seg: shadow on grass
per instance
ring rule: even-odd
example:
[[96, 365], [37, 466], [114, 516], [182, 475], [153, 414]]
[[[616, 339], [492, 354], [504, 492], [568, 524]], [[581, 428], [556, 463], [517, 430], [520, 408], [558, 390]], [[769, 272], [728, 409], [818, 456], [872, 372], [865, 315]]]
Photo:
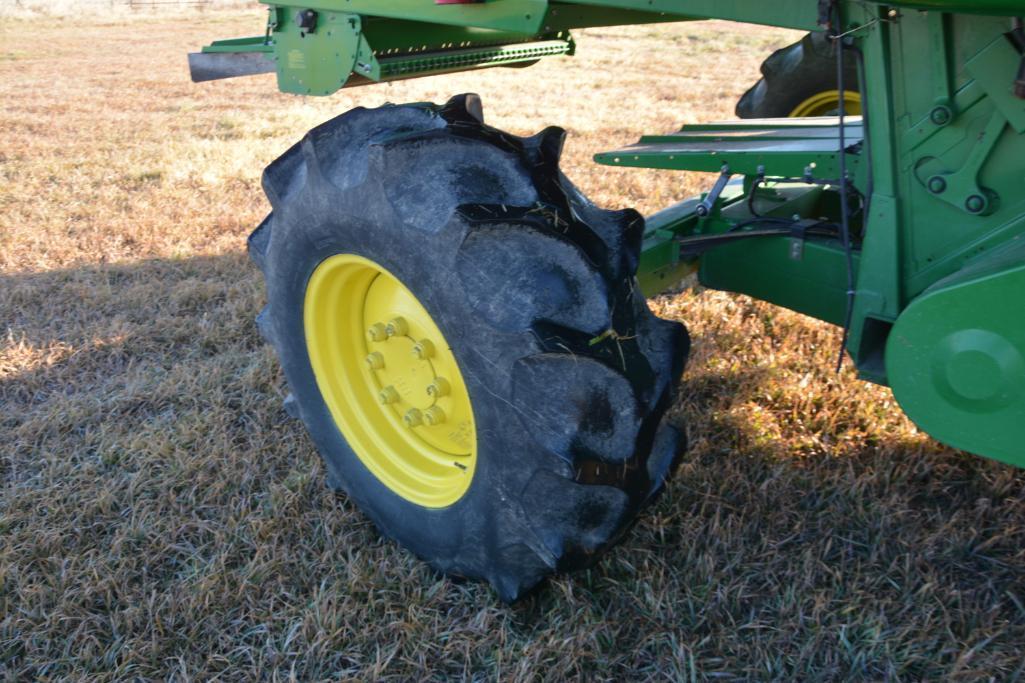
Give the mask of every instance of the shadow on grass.
[[[189, 672], [247, 671], [254, 677], [286, 669], [308, 678], [385, 672], [401, 679], [458, 677], [468, 671], [498, 677], [525, 661], [529, 671], [558, 660], [553, 678], [675, 678], [719, 674], [743, 678], [938, 678], [974, 672], [1007, 679], [1015, 674], [1025, 633], [1025, 478], [1011, 468], [939, 448], [924, 439], [873, 433], [867, 442], [846, 422], [787, 420], [804, 393], [826, 392], [821, 382], [787, 394], [773, 368], [735, 363], [691, 368], [675, 415], [690, 427], [692, 448], [667, 492], [608, 559], [586, 573], [556, 579], [522, 604], [506, 609], [483, 586], [444, 580], [376, 534], [366, 519], [324, 486], [320, 465], [300, 426], [284, 417], [278, 365], [252, 324], [263, 298], [259, 276], [241, 253], [221, 256], [0, 276], [0, 318], [7, 327], [0, 384], [3, 498], [0, 502], [0, 601], [13, 607], [0, 618], [0, 656], [21, 674], [117, 671], [158, 677], [178, 661]], [[696, 340], [725, 350], [743, 346], [743, 337]], [[773, 414], [758, 423], [762, 403]]]
[[0, 429], [16, 438], [7, 440], [3, 462], [4, 478], [34, 472], [42, 455], [75, 458], [94, 450], [98, 435], [127, 437], [144, 425], [172, 420], [206, 404], [231, 404], [248, 409], [271, 389], [274, 372], [252, 322], [263, 292], [256, 273], [242, 254], [175, 260], [152, 260], [136, 263], [0, 276], [0, 320], [4, 320], [4, 371], [0, 377]]

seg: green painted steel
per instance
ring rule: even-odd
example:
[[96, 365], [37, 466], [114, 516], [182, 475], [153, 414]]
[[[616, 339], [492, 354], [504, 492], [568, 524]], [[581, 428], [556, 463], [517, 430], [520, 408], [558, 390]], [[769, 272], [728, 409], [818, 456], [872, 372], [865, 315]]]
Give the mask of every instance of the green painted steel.
[[[370, 81], [388, 81], [496, 66], [510, 66], [533, 63], [544, 57], [572, 54], [573, 44], [568, 34], [551, 36], [546, 40], [519, 41], [514, 43], [492, 42], [510, 39], [508, 35], [488, 35], [487, 41], [468, 30], [435, 31], [438, 35], [420, 33], [422, 42], [417, 49], [409, 49], [405, 43], [409, 37], [400, 29], [413, 30], [410, 26], [396, 28], [392, 23], [374, 25], [371, 20], [365, 27], [363, 18], [359, 15], [328, 12], [319, 15], [314, 30], [305, 30], [295, 19], [303, 8], [290, 7], [276, 10], [277, 15], [272, 22], [273, 50], [280, 91], [298, 94], [329, 95], [348, 85], [360, 85]], [[465, 39], [454, 43], [452, 32]], [[402, 48], [394, 48], [397, 39]]]
[[[409, 21], [421, 21], [440, 25], [474, 27], [513, 32], [525, 35], [532, 35], [542, 32], [542, 25], [548, 6], [547, 0], [502, 0], [466, 5], [457, 4], [439, 5], [427, 0], [313, 0], [301, 9], [311, 9], [321, 13], [342, 13]], [[275, 3], [265, 3], [277, 7], [281, 5]]]
[[[274, 61], [282, 90], [327, 95], [341, 87], [487, 66], [526, 65], [540, 58], [574, 52], [569, 30], [582, 27], [717, 18], [845, 34], [845, 56], [860, 63], [864, 119], [847, 119], [842, 152], [838, 120], [760, 121], [688, 126], [675, 134], [646, 136], [636, 145], [597, 155], [597, 161], [611, 165], [722, 173], [725, 167], [734, 178], [720, 197], [704, 196], [667, 209], [649, 218], [638, 279], [646, 294], [667, 288], [695, 270], [704, 285], [749, 294], [835, 324], [850, 323], [847, 349], [864, 379], [891, 385], [899, 402], [923, 429], [953, 445], [1022, 466], [1025, 335], [1025, 137], [1025, 100], [1015, 96], [1012, 85], [1023, 60], [1025, 38], [1009, 40], [1012, 16], [1025, 15], [1024, 0], [895, 0], [887, 4], [850, 0], [781, 0], [767, 4], [742, 0], [489, 0], [470, 4], [438, 5], [428, 0], [315, 0], [313, 5], [272, 5], [267, 36], [208, 45], [202, 67], [216, 75], [216, 55], [258, 53]], [[841, 238], [841, 167], [847, 168], [851, 253]], [[316, 26], [301, 26], [297, 14], [309, 8], [317, 12]], [[256, 67], [226, 63], [225, 76]]]
[[[683, 18], [718, 19], [806, 30], [819, 30], [818, 19], [818, 3], [814, 0], [775, 0], [768, 2], [753, 0], [563, 0], [567, 3], [605, 9], [611, 8], [654, 11]], [[552, 6], [563, 4], [552, 2]]]
[[[747, 294], [834, 324], [843, 324], [847, 288], [844, 253], [835, 239], [812, 237], [801, 239], [787, 235], [739, 242], [711, 249], [701, 258], [699, 276], [701, 284], [711, 288]], [[829, 213], [830, 192], [817, 186], [792, 185], [772, 186], [760, 194], [756, 206], [762, 216], [772, 217], [811, 216]], [[742, 223], [754, 219], [744, 198], [723, 207], [719, 213], [707, 221], [708, 232], [719, 235]], [[855, 254], [854, 267], [857, 273], [860, 257]]]
[[[345, 87], [498, 66], [527, 66], [544, 57], [570, 55], [575, 48], [567, 27], [581, 18], [574, 12], [565, 12], [556, 30], [533, 36], [503, 29], [431, 23], [324, 10], [320, 4], [312, 26], [303, 27], [298, 16], [311, 7], [278, 5], [270, 7], [266, 36], [217, 41], [203, 48], [203, 54], [261, 53], [269, 57], [278, 76], [278, 87], [282, 92], [326, 97]], [[639, 12], [610, 12], [605, 21], [641, 18]], [[231, 62], [225, 61], [225, 78], [237, 75]], [[506, 15], [492, 13], [481, 16], [482, 21]], [[646, 20], [652, 20], [652, 15], [643, 15]]]
[[273, 53], [274, 49], [265, 36], [250, 37], [235, 39], [219, 40], [203, 48], [203, 53], [244, 53], [248, 52], [269, 53]]
[[1025, 238], [999, 251], [985, 255], [953, 275], [933, 285], [903, 312], [890, 334], [886, 350], [886, 361], [895, 397], [910, 417], [931, 435], [951, 445], [1025, 468], [1025, 325], [1023, 321], [1025, 286]]
[[324, 13], [318, 17], [315, 30], [304, 30], [293, 17], [301, 8], [287, 8], [281, 12], [274, 34], [274, 59], [276, 63], [279, 88], [283, 93], [329, 95], [344, 87], [354, 73], [372, 80], [380, 80], [380, 66], [374, 53], [362, 32], [362, 19], [358, 14]]
[[1025, 13], [1025, 6], [1021, 0], [890, 0], [887, 4], [896, 7], [902, 7], [951, 13], [962, 13], [993, 14], [1003, 16], [1013, 16]]
[[[855, 188], [868, 197], [866, 214], [854, 216], [853, 272], [856, 284], [848, 348], [863, 378], [893, 386], [897, 400], [920, 426], [938, 439], [967, 450], [1025, 467], [1022, 394], [1025, 384], [1017, 360], [1025, 354], [1025, 250], [1010, 248], [1025, 239], [1025, 101], [1012, 95], [1012, 83], [1023, 57], [1007, 37], [1009, 18], [910, 12], [889, 13], [885, 8], [851, 4], [845, 25], [865, 59], [864, 98], [871, 126], [848, 138], [847, 168]], [[724, 165], [745, 175], [793, 176], [805, 162], [821, 180], [837, 176], [839, 145], [836, 136], [822, 147], [818, 135], [792, 135], [795, 124], [748, 123], [686, 129], [672, 136], [645, 136], [638, 145], [595, 157], [601, 162], [618, 165], [716, 172]], [[845, 260], [839, 240], [808, 240], [801, 261], [791, 259], [785, 236], [715, 246], [700, 260], [700, 281], [707, 286], [743, 292], [834, 323], [843, 323], [847, 309]], [[727, 232], [753, 219], [744, 202], [724, 203], [719, 214], [700, 219], [682, 214], [673, 225], [659, 227], [682, 238]], [[834, 203], [833, 211], [796, 212], [802, 218], [824, 215], [837, 222], [840, 214]], [[975, 279], [976, 263], [988, 264], [985, 280]], [[822, 193], [836, 197], [836, 187], [825, 186]]]
[[[636, 145], [614, 151], [597, 154], [594, 159], [599, 163], [616, 166], [711, 172], [719, 172], [725, 163], [735, 174], [756, 175], [761, 168], [768, 177], [801, 178], [809, 168], [815, 178], [840, 179], [838, 125], [835, 119], [793, 119], [776, 121], [746, 121], [715, 124], [687, 125], [677, 134], [644, 136]], [[864, 139], [860, 119], [851, 119], [845, 126], [848, 148], [857, 146]], [[861, 157], [852, 157], [849, 161], [849, 171], [856, 172]]]

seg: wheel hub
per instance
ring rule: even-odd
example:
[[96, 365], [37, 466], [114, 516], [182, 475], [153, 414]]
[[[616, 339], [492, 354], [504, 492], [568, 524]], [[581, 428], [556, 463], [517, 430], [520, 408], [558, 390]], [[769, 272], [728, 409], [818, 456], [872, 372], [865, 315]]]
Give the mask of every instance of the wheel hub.
[[469, 487], [476, 460], [476, 438], [469, 395], [453, 352], [429, 313], [407, 287], [383, 267], [356, 255], [337, 255], [326, 260], [316, 269], [307, 286], [304, 315], [307, 346], [319, 389], [340, 430], [361, 461], [386, 486], [409, 501], [428, 507], [442, 507], [456, 502]]
[[[790, 113], [789, 117], [813, 117], [838, 115], [840, 107], [840, 92], [836, 90], [829, 90], [817, 94], [803, 101]], [[862, 105], [860, 93], [851, 91], [844, 91], [844, 107], [847, 115], [860, 115], [862, 111]]]

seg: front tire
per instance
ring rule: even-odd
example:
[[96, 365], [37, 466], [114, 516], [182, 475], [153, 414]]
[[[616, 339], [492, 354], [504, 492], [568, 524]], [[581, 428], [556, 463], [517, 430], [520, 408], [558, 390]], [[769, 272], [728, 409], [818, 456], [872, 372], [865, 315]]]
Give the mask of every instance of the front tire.
[[[274, 210], [249, 239], [250, 254], [264, 273], [268, 302], [257, 323], [277, 352], [292, 393], [289, 404], [305, 424], [325, 462], [330, 481], [344, 489], [381, 530], [445, 573], [489, 580], [504, 600], [515, 600], [551, 572], [588, 566], [626, 531], [640, 509], [661, 490], [683, 443], [682, 435], [664, 419], [690, 346], [684, 326], [655, 318], [637, 290], [635, 278], [644, 219], [633, 211], [609, 212], [592, 206], [557, 169], [564, 133], [553, 127], [532, 138], [514, 137], [482, 124], [477, 97], [461, 96], [444, 106], [412, 105], [353, 110], [317, 128], [265, 170], [264, 187]], [[407, 362], [404, 349], [422, 341], [427, 338], [427, 355]], [[422, 393], [444, 373], [444, 400]], [[329, 271], [347, 272], [331, 282]]]

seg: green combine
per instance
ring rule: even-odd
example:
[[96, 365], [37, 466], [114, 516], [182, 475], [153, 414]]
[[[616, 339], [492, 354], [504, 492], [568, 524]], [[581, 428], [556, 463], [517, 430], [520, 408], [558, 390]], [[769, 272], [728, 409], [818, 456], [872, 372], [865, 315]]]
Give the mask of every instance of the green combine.
[[585, 567], [622, 536], [640, 511], [661, 492], [686, 439], [666, 418], [690, 348], [685, 327], [653, 316], [645, 299], [694, 274], [707, 287], [750, 295], [839, 326], [844, 348], [864, 380], [890, 386], [901, 407], [921, 429], [950, 446], [1025, 467], [1025, 36], [1023, 0], [919, 0], [915, 1], [791, 0], [313, 0], [305, 6], [272, 5], [263, 35], [213, 43], [190, 58], [195, 81], [274, 71], [282, 92], [327, 96], [342, 88], [487, 67], [521, 67], [574, 52], [574, 28], [720, 18], [804, 30], [807, 38], [767, 59], [761, 80], [740, 100], [738, 121], [693, 125], [594, 156], [603, 165], [711, 173], [709, 192], [648, 216], [594, 206], [558, 168], [565, 132], [555, 126], [525, 139], [488, 126], [476, 95], [460, 95], [445, 103], [358, 108], [317, 127], [266, 169], [263, 184], [273, 210], [248, 240], [250, 254], [265, 276], [267, 301], [257, 324], [279, 356], [291, 393], [284, 407], [304, 422], [325, 461], [330, 486], [343, 490], [390, 536], [445, 573], [487, 579], [504, 599], [514, 600], [552, 572]]

